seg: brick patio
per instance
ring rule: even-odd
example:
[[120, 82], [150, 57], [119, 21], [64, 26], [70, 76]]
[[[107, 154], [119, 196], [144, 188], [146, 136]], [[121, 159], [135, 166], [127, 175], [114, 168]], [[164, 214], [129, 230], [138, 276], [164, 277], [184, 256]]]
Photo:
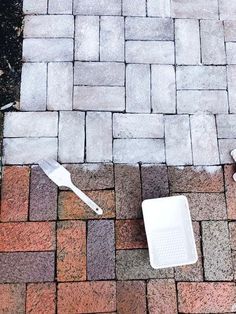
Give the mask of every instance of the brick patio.
[[[236, 170], [229, 153], [236, 145], [236, 3], [228, 0], [100, 0], [24, 0], [25, 15], [21, 96], [21, 112], [6, 112], [4, 120], [3, 171], [0, 225], [0, 313], [71, 314], [79, 313], [160, 314], [183, 313], [187, 314], [236, 313], [236, 184], [231, 177]], [[141, 208], [142, 200], [180, 194], [186, 195], [189, 201], [199, 260], [195, 265], [156, 270], [150, 266]], [[55, 186], [37, 166], [38, 159], [54, 157], [71, 172], [74, 183], [104, 209], [104, 215], [98, 218], [87, 206], [70, 191]]]

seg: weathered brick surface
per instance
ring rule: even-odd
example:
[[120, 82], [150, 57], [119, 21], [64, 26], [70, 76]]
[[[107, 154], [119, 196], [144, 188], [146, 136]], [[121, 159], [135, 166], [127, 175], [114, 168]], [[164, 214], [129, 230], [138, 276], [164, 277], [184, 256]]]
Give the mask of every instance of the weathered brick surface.
[[87, 274], [88, 280], [115, 279], [115, 237], [114, 222], [110, 220], [104, 221], [106, 220], [94, 221], [90, 220], [88, 223], [87, 236]]
[[49, 0], [48, 5], [48, 13], [51, 14], [71, 14], [72, 12], [72, 8], [73, 0]]
[[202, 222], [203, 251], [204, 261], [204, 268], [205, 276], [206, 280], [219, 281], [228, 281], [233, 280], [233, 269], [232, 265], [230, 243], [229, 234], [227, 222], [218, 221], [220, 222], [208, 221], [210, 222]]
[[0, 273], [0, 283], [12, 283], [35, 282], [49, 282], [54, 281], [55, 265], [55, 256], [54, 252], [21, 252], [17, 253], [0, 253], [0, 266], [1, 264]]
[[229, 312], [233, 313], [235, 308], [236, 292], [234, 283], [208, 283], [179, 283], [177, 287], [178, 289], [178, 297], [179, 311], [183, 313], [225, 313]]
[[[59, 193], [59, 197], [58, 210], [59, 219], [65, 220], [72, 219], [97, 219], [101, 217], [92, 211], [89, 207], [72, 192], [63, 191]], [[85, 193], [105, 211], [101, 218], [115, 218], [115, 196], [113, 191], [105, 190], [107, 191], [89, 191]]]
[[24, 313], [25, 311], [25, 285], [21, 284], [0, 284], [0, 296], [1, 294], [0, 311], [2, 313]]
[[74, 13], [80, 15], [120, 15], [121, 13], [121, 0], [107, 0], [100, 2], [95, 1], [97, 0], [74, 0]]
[[148, 16], [155, 16], [166, 17], [170, 17], [171, 15], [171, 1], [169, 0], [161, 0], [157, 2], [158, 1], [152, 0], [147, 0], [147, 12]]
[[234, 162], [234, 161], [231, 155], [231, 151], [236, 147], [236, 139], [219, 139], [218, 142], [219, 148], [220, 160], [221, 164], [230, 164]]
[[219, 3], [219, 5], [220, 19], [225, 20], [235, 20], [236, 16], [236, 3], [229, 0], [220, 0]]
[[56, 305], [56, 287], [55, 283], [32, 283], [27, 285], [26, 304], [26, 313], [30, 313], [35, 314], [42, 313], [53, 314], [55, 313]]
[[47, 12], [47, 0], [40, 0], [42, 1], [34, 0], [27, 0], [23, 1], [23, 10], [25, 14], [46, 14]]
[[225, 166], [224, 167], [224, 173], [225, 183], [226, 199], [227, 209], [228, 219], [236, 219], [236, 204], [235, 200], [236, 194], [235, 183], [232, 177], [236, 170], [234, 165], [227, 165]]
[[29, 167], [4, 167], [3, 172], [2, 190], [1, 209], [1, 221], [26, 221], [28, 214], [28, 207], [29, 185]]
[[116, 249], [130, 249], [147, 248], [147, 244], [144, 225], [143, 220], [138, 219], [136, 220], [117, 220], [116, 223]]
[[230, 222], [229, 224], [230, 240], [231, 244], [231, 248], [234, 250], [236, 250], [236, 222]]
[[236, 114], [232, 114], [230, 115], [218, 115], [216, 119], [217, 123], [218, 137], [221, 138], [235, 138], [236, 136], [236, 130], [234, 126], [235, 126], [236, 122]]
[[148, 303], [149, 313], [152, 314], [173, 313], [177, 313], [177, 304], [176, 289], [174, 280], [150, 280], [147, 285], [147, 293]]
[[58, 313], [94, 313], [99, 311], [102, 312], [111, 312], [116, 310], [116, 283], [113, 281], [96, 281], [92, 282], [70, 283], [60, 283], [58, 287]]
[[79, 221], [65, 221], [61, 222], [58, 222], [57, 229], [57, 281], [81, 281], [86, 280], [86, 226], [85, 222]]
[[216, 0], [197, 0], [199, 1], [191, 0], [173, 0], [172, 3], [172, 16], [177, 18], [202, 19], [218, 19], [218, 1]]
[[152, 268], [150, 265], [149, 259], [148, 250], [144, 249], [136, 249], [134, 250], [118, 250], [116, 253], [116, 274], [118, 280], [141, 279], [158, 278], [173, 278], [174, 274], [172, 268], [161, 269], [157, 270]]
[[145, 314], [146, 312], [146, 285], [144, 281], [118, 281], [117, 284], [117, 312], [121, 314], [131, 314], [135, 313], [140, 314]]
[[123, 0], [122, 3], [122, 14], [125, 16], [146, 16], [146, 1], [144, 0], [132, 0], [134, 1], [127, 0]]
[[[115, 180], [116, 202], [116, 216], [118, 219], [122, 219], [139, 218], [141, 215], [141, 187], [139, 167], [132, 165], [115, 165]], [[125, 176], [125, 181], [124, 179]]]
[[50, 251], [55, 249], [55, 224], [52, 222], [20, 222], [16, 223], [5, 223], [1, 225], [0, 232], [0, 252], [28, 251]]

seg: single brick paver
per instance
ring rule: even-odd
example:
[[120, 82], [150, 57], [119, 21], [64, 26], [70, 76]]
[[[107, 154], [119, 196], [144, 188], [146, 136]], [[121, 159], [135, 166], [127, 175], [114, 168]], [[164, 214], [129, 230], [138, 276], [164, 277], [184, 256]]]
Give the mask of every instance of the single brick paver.
[[46, 0], [40, 0], [42, 1], [34, 0], [27, 0], [23, 1], [23, 10], [25, 14], [46, 14], [47, 12], [47, 5], [48, 1]]
[[57, 227], [57, 280], [61, 282], [62, 281], [82, 281], [86, 280], [86, 226], [85, 222], [79, 221], [64, 221], [62, 222], [58, 222]]
[[157, 2], [158, 1], [152, 0], [147, 0], [147, 12], [148, 16], [155, 16], [166, 17], [170, 17], [171, 15], [171, 4], [170, 0], [161, 0]]
[[117, 312], [121, 314], [131, 314], [135, 313], [140, 314], [145, 314], [146, 312], [146, 285], [144, 281], [118, 281], [117, 284]]
[[122, 3], [122, 14], [125, 16], [146, 16], [146, 1], [144, 0], [132, 0], [134, 1], [127, 0], [123, 0]]
[[74, 0], [74, 12], [75, 14], [88, 15], [120, 15], [121, 13], [121, 0], [105, 0], [101, 2], [99, 2], [95, 0]]
[[235, 138], [236, 136], [236, 131], [235, 127], [236, 119], [236, 114], [232, 114], [228, 115], [218, 115], [216, 119], [217, 124], [218, 136], [220, 138]]
[[51, 14], [71, 14], [72, 12], [72, 10], [73, 0], [49, 0], [48, 5], [48, 13]]
[[91, 219], [88, 223], [87, 236], [87, 276], [88, 280], [94, 280], [115, 279], [115, 237], [114, 222], [111, 220], [107, 220], [93, 221]]
[[236, 147], [236, 139], [219, 139], [218, 142], [219, 148], [220, 160], [221, 164], [230, 164], [234, 162], [234, 161], [231, 155], [231, 151]]
[[53, 314], [55, 313], [56, 305], [56, 287], [55, 283], [32, 283], [27, 285], [26, 300], [26, 314], [30, 313], [35, 314], [42, 313]]
[[25, 291], [26, 289], [24, 284], [0, 284], [0, 296], [1, 294], [0, 311], [2, 313], [25, 313]]
[[218, 1], [216, 0], [197, 0], [199, 1], [191, 0], [173, 0], [172, 3], [172, 13], [173, 17], [178, 18], [199, 19], [218, 19]]
[[236, 6], [235, 2], [231, 2], [230, 0], [219, 0], [219, 5], [220, 19], [225, 20], [235, 20], [236, 18]]

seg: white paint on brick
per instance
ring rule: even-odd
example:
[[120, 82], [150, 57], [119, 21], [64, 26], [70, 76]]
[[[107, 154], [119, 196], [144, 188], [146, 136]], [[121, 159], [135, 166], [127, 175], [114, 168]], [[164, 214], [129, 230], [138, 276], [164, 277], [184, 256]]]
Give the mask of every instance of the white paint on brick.
[[228, 42], [226, 43], [226, 47], [227, 63], [230, 64], [236, 64], [236, 43], [234, 42]]
[[112, 161], [112, 116], [110, 112], [88, 112], [86, 118], [86, 162], [107, 162]]
[[213, 115], [199, 114], [201, 115], [194, 115], [190, 116], [191, 129], [192, 143], [193, 157], [193, 161], [194, 165], [214, 165], [219, 164], [219, 154], [218, 150], [217, 139], [215, 119]]
[[153, 112], [162, 113], [176, 113], [176, 92], [175, 75], [175, 71], [174, 66], [170, 65], [151, 65], [152, 76], [151, 74], [152, 80], [151, 84], [152, 102], [152, 106]]
[[161, 64], [174, 64], [174, 43], [170, 41], [126, 41], [126, 63], [146, 63], [150, 64], [154, 63]]
[[228, 41], [236, 41], [236, 21], [226, 21], [222, 22], [224, 23], [224, 31], [225, 39], [226, 43]]
[[20, 106], [21, 110], [26, 111], [44, 111], [46, 108], [46, 93], [47, 71], [47, 65], [43, 63], [24, 63], [22, 68], [21, 85], [21, 91]]
[[172, 12], [172, 17], [177, 18], [199, 19], [218, 19], [218, 0], [172, 0], [171, 6]]
[[150, 66], [141, 64], [128, 64], [126, 67], [126, 111], [129, 112], [142, 113], [140, 112], [146, 113], [150, 113], [151, 109], [150, 104]]
[[154, 0], [147, 0], [147, 12], [148, 16], [153, 16], [166, 17], [170, 17], [171, 15], [171, 5], [170, 0], [158, 0], [160, 1]]
[[232, 138], [230, 139], [236, 138], [236, 114], [231, 114], [225, 115], [221, 114], [223, 115], [217, 115], [216, 117], [218, 134], [218, 138], [223, 138], [227, 139], [228, 138]]
[[219, 146], [220, 160], [221, 164], [235, 163], [232, 157], [231, 156], [230, 152], [234, 149], [235, 149], [236, 145], [236, 139], [219, 139], [218, 142]]
[[99, 17], [95, 16], [76, 16], [75, 29], [75, 60], [90, 61], [98, 61], [99, 59]]
[[59, 125], [59, 147], [58, 149], [59, 161], [65, 163], [75, 163], [84, 161], [85, 127], [85, 113], [81, 112], [72, 112], [60, 112]]
[[197, 90], [193, 91], [189, 90], [190, 91], [177, 91], [177, 112], [181, 114], [183, 113], [196, 114], [194, 113], [205, 112], [214, 114], [221, 113], [228, 113], [228, 106], [227, 91], [222, 91], [214, 90], [216, 91]]
[[163, 115], [159, 114], [113, 114], [113, 134], [114, 138], [164, 138], [164, 128]]
[[166, 115], [165, 118], [165, 135], [166, 157], [166, 161], [167, 165], [192, 165], [192, 151], [191, 147], [190, 128], [190, 123], [188, 115]]
[[72, 14], [72, 6], [73, 0], [49, 0], [48, 5], [48, 13], [51, 14]]
[[5, 114], [4, 125], [4, 137], [57, 137], [58, 117], [58, 113], [54, 112], [8, 112]]
[[231, 113], [236, 113], [236, 65], [229, 65], [227, 68], [228, 87], [229, 104], [230, 112]]
[[24, 14], [46, 14], [47, 12], [47, 4], [48, 0], [24, 0], [23, 3], [23, 10]]
[[105, 17], [101, 17], [100, 26], [100, 57], [101, 61], [124, 61], [124, 18], [122, 17], [107, 16]]
[[201, 38], [201, 42], [202, 60], [203, 64], [224, 64], [226, 63], [226, 59], [224, 39], [224, 32], [223, 25], [222, 21], [205, 20], [200, 21]]
[[131, 17], [127, 17], [125, 21], [125, 38], [129, 40], [174, 40], [173, 23], [173, 19], [165, 18]]
[[104, 85], [111, 86], [124, 86], [125, 70], [125, 66], [123, 63], [107, 62], [76, 62], [74, 68], [74, 84], [77, 85], [106, 86]]
[[44, 159], [52, 158], [53, 159], [57, 159], [57, 138], [5, 138], [3, 142], [4, 151], [3, 164], [37, 164], [39, 160]]
[[177, 88], [178, 89], [226, 89], [226, 67], [224, 66], [180, 66], [176, 68]]
[[125, 92], [124, 87], [96, 87], [78, 86], [74, 86], [74, 101], [73, 108], [81, 110], [106, 111], [121, 111], [125, 110]]
[[236, 18], [236, 2], [231, 0], [219, 0], [219, 5], [220, 19], [223, 20], [235, 20]]
[[57, 39], [52, 38], [48, 39], [36, 39], [24, 39], [23, 44], [23, 57], [25, 61], [34, 62], [40, 62], [61, 61], [73, 61], [73, 39], [67, 39], [63, 38]]
[[52, 110], [72, 110], [72, 105], [73, 83], [73, 64], [70, 62], [61, 62], [57, 63], [48, 63], [48, 92], [47, 105], [47, 109]]
[[45, 38], [49, 37], [53, 38], [58, 37], [74, 37], [74, 17], [71, 15], [41, 15], [33, 16], [29, 15], [25, 17], [24, 24], [24, 37], [29, 38]]
[[74, 14], [83, 15], [120, 15], [121, 13], [121, 0], [74, 0]]
[[146, 0], [123, 0], [122, 2], [123, 8], [122, 13], [123, 11], [123, 16], [146, 16]]
[[115, 163], [135, 163], [139, 162], [150, 163], [165, 163], [164, 142], [162, 139], [115, 139], [113, 143], [113, 159]]
[[198, 20], [184, 19], [175, 19], [175, 29], [176, 61], [177, 64], [184, 64], [189, 65], [200, 64], [200, 41], [199, 24]]

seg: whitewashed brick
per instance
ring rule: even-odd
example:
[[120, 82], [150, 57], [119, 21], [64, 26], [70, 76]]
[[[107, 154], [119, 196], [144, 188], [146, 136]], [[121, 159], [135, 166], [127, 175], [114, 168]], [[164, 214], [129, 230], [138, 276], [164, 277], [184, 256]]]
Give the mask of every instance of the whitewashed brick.
[[124, 61], [124, 18], [122, 17], [106, 16], [108, 17], [101, 17], [100, 28], [100, 57], [101, 61]]
[[21, 97], [20, 106], [21, 110], [26, 111], [42, 111], [46, 110], [46, 95], [47, 73], [47, 65], [43, 63], [24, 63], [22, 68], [21, 85]]
[[149, 163], [165, 163], [164, 141], [161, 139], [115, 139], [113, 143], [113, 157], [115, 163], [136, 163], [140, 162]]
[[197, 90], [193, 91], [189, 90], [190, 91], [177, 91], [177, 112], [181, 114], [184, 113], [195, 114], [193, 113], [205, 112], [214, 114], [221, 113], [228, 113], [228, 100], [226, 91], [220, 91], [214, 90], [216, 91]]
[[234, 163], [234, 161], [230, 154], [233, 149], [235, 149], [236, 145], [236, 139], [219, 139], [218, 142], [219, 146], [220, 160], [221, 164], [225, 164]]
[[76, 62], [74, 68], [74, 85], [94, 85], [100, 86], [104, 85], [111, 86], [124, 86], [125, 70], [125, 66], [123, 63], [107, 62]]
[[165, 64], [174, 64], [174, 43], [170, 41], [126, 41], [126, 63], [145, 63], [152, 64], [150, 63]]
[[75, 60], [90, 61], [98, 61], [99, 59], [99, 17], [95, 16], [76, 16], [75, 31]]
[[24, 14], [46, 14], [47, 12], [47, 4], [48, 0], [24, 0], [23, 3], [23, 10]]
[[228, 138], [232, 138], [230, 139], [236, 138], [236, 114], [229, 114], [225, 115], [218, 115], [216, 116], [217, 122], [218, 138], [223, 138], [227, 139]]
[[72, 106], [73, 84], [73, 64], [70, 62], [62, 62], [56, 63], [48, 63], [48, 90], [47, 105], [47, 109], [52, 110], [72, 110]]
[[222, 66], [180, 66], [176, 68], [177, 88], [178, 89], [226, 89], [226, 67]]
[[41, 38], [54, 37], [69, 37], [74, 38], [74, 17], [71, 15], [39, 15], [35, 16], [26, 16], [24, 22], [24, 38], [38, 38], [43, 37]]
[[218, 19], [218, 0], [172, 0], [171, 4], [172, 6], [172, 16], [176, 18], [187, 18], [192, 19], [190, 18], [201, 19]]
[[146, 16], [146, 0], [123, 0], [122, 7], [123, 16]]
[[74, 86], [74, 104], [72, 108], [82, 110], [90, 110], [97, 111], [95, 110], [104, 111], [125, 111], [125, 92], [124, 87], [96, 87], [78, 86]]
[[228, 42], [226, 43], [226, 47], [227, 63], [230, 64], [236, 64], [236, 43], [234, 42]]
[[23, 44], [23, 57], [25, 61], [34, 62], [40, 62], [61, 61], [73, 61], [73, 39], [64, 39], [66, 38], [55, 39], [49, 38], [51, 39], [24, 39]]
[[104, 0], [100, 1], [94, 0], [74, 0], [74, 12], [75, 14], [88, 15], [120, 15], [121, 13], [121, 0]]
[[72, 14], [72, 6], [73, 0], [49, 0], [48, 5], [48, 13], [51, 14]]
[[225, 64], [226, 62], [225, 48], [224, 39], [224, 32], [223, 25], [222, 21], [205, 20], [200, 21], [201, 37], [201, 42], [202, 60], [203, 64]]
[[236, 41], [236, 21], [226, 21], [222, 22], [224, 23], [224, 29], [225, 39], [226, 43], [228, 41]]
[[143, 112], [146, 113], [150, 113], [151, 109], [150, 102], [150, 66], [141, 64], [128, 64], [126, 68], [126, 112], [133, 112], [139, 113]]
[[39, 160], [44, 159], [52, 158], [53, 159], [57, 159], [57, 138], [5, 138], [3, 142], [4, 151], [3, 164], [36, 164]]
[[82, 162], [84, 161], [85, 127], [85, 113], [81, 112], [60, 112], [59, 127], [59, 144], [58, 153], [60, 162], [67, 163], [71, 163]]
[[125, 38], [129, 40], [174, 40], [173, 23], [173, 19], [165, 18], [158, 18], [138, 17], [127, 17], [125, 21]]
[[220, 15], [220, 19], [225, 20], [235, 20], [236, 18], [236, 2], [231, 0], [219, 0], [219, 7]]
[[166, 161], [167, 165], [192, 165], [192, 151], [191, 147], [190, 128], [190, 123], [188, 115], [166, 115], [165, 118], [165, 135], [166, 157]]
[[86, 162], [107, 162], [112, 161], [112, 116], [110, 112], [103, 112], [105, 113], [97, 112], [88, 112], [86, 118]]
[[164, 138], [164, 128], [163, 115], [159, 114], [113, 114], [113, 134], [114, 138]]
[[176, 113], [176, 92], [175, 75], [175, 71], [174, 66], [168, 65], [152, 65], [151, 70], [152, 68], [152, 76], [151, 74], [152, 80], [151, 84], [152, 98], [152, 106], [153, 112], [164, 113]]
[[198, 20], [184, 19], [175, 19], [175, 27], [176, 61], [177, 64], [184, 64], [189, 65], [200, 64], [200, 41], [199, 24]]
[[219, 154], [218, 150], [216, 130], [215, 119], [213, 115], [199, 114], [201, 115], [193, 115], [190, 117], [191, 127], [192, 142], [193, 158], [194, 165], [214, 165], [219, 164]]
[[171, 5], [170, 0], [161, 0], [157, 1], [155, 0], [147, 0], [147, 12], [148, 16], [153, 16], [166, 17], [170, 17], [171, 15]]
[[236, 65], [229, 65], [227, 68], [228, 86], [228, 91], [229, 103], [230, 113], [236, 113]]
[[58, 113], [54, 112], [9, 112], [5, 114], [4, 125], [4, 136], [7, 137], [57, 137], [58, 119]]

